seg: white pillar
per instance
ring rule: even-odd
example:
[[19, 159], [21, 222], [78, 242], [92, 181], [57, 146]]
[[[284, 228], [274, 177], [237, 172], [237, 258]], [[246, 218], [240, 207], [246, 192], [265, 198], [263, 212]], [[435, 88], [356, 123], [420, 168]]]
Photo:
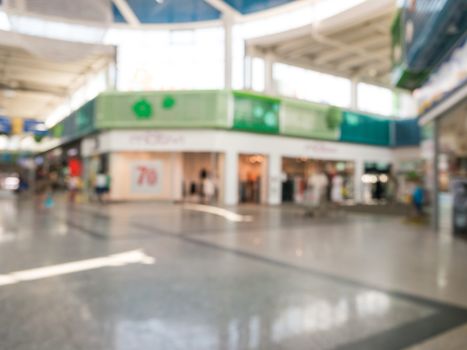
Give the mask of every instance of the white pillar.
[[265, 93], [270, 94], [274, 94], [273, 77], [273, 57], [271, 54], [267, 54], [264, 59], [264, 79]]
[[172, 173], [172, 197], [174, 201], [178, 201], [183, 199], [182, 187], [183, 185], [183, 157], [181, 153], [171, 153]]
[[232, 87], [232, 72], [233, 66], [232, 62], [233, 48], [232, 31], [233, 23], [233, 19], [232, 15], [228, 14], [224, 14], [223, 20], [224, 22], [224, 62], [225, 66], [224, 75], [224, 88], [229, 91]]
[[269, 183], [268, 184], [268, 204], [273, 205], [277, 205], [281, 203], [282, 197], [282, 179], [281, 181], [282, 173], [282, 157], [277, 154], [271, 154], [268, 159], [269, 170], [268, 179]]
[[234, 151], [226, 151], [224, 158], [224, 205], [234, 205], [238, 204], [238, 186], [239, 182], [238, 167], [239, 160], [238, 157], [238, 153]]
[[250, 56], [245, 56], [244, 59], [244, 89], [251, 90], [252, 88], [252, 57]]
[[363, 201], [363, 190], [362, 177], [364, 173], [364, 161], [360, 159], [356, 159], [355, 162], [354, 186], [354, 199], [356, 203], [362, 203]]
[[358, 83], [357, 79], [353, 78], [355, 79], [351, 79], [351, 103], [350, 108], [354, 110], [357, 110], [358, 108]]

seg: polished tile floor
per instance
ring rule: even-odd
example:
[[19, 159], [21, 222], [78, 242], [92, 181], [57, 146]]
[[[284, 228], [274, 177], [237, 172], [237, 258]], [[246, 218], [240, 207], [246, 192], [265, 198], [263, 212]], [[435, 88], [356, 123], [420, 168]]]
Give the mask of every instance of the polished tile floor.
[[[272, 349], [467, 349], [467, 241], [432, 233], [426, 227], [408, 224], [396, 217], [341, 213], [318, 219], [306, 218], [298, 208], [245, 206], [227, 209], [252, 218], [250, 222], [234, 222], [223, 216], [189, 209], [182, 205], [155, 203], [131, 203], [99, 206], [88, 204], [70, 206], [60, 200], [52, 210], [37, 210], [32, 200], [2, 198], [0, 204], [0, 350], [101, 349]], [[136, 250], [146, 258], [117, 261], [115, 254], [131, 255]]]

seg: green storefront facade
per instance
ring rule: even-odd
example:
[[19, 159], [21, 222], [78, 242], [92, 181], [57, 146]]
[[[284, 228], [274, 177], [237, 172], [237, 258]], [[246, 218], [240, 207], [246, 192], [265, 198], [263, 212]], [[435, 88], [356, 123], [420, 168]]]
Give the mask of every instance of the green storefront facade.
[[[393, 133], [398, 129], [392, 126], [398, 121], [382, 117], [349, 111], [338, 107], [287, 98], [280, 98], [242, 91], [209, 90], [211, 91], [167, 91], [145, 92], [106, 92], [86, 104], [54, 127], [51, 131], [51, 135], [66, 140], [75, 139], [100, 130], [119, 129], [215, 129], [230, 130], [263, 134], [281, 135], [300, 138], [362, 144], [386, 147], [398, 146], [394, 142], [397, 138]], [[413, 145], [417, 145], [418, 141], [414, 140]]]

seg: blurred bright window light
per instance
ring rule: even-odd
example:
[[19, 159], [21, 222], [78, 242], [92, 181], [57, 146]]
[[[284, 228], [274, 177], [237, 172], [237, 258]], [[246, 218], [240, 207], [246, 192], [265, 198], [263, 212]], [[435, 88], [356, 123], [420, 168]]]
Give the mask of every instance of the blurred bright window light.
[[389, 89], [365, 83], [359, 83], [357, 88], [358, 100], [358, 109], [364, 111], [372, 113], [381, 114], [379, 115], [389, 116], [394, 114], [394, 99], [393, 92]]
[[6, 190], [14, 191], [18, 189], [19, 185], [19, 178], [16, 176], [10, 176], [5, 178], [3, 184], [3, 188]]
[[5, 150], [7, 148], [8, 144], [8, 136], [4, 135], [0, 135], [0, 150]]
[[273, 73], [275, 88], [279, 94], [301, 99], [343, 107], [349, 107], [351, 99], [351, 83], [348, 79], [327, 74], [317, 72], [301, 68], [283, 64], [274, 64]]
[[253, 58], [252, 61], [252, 89], [259, 92], [264, 91], [265, 87], [265, 64], [263, 59], [257, 58]]
[[48, 117], [45, 122], [46, 126], [50, 128], [62, 120], [72, 112], [71, 107], [69, 102], [65, 102], [58, 106]]
[[0, 12], [0, 30], [9, 31], [11, 30], [11, 26], [8, 17], [5, 12], [1, 11]]
[[149, 31], [140, 36], [138, 31], [124, 31], [120, 37], [113, 30], [109, 31], [106, 41], [118, 46], [118, 60], [119, 64], [118, 79], [118, 89], [126, 91], [139, 90], [204, 89], [221, 89], [224, 85], [224, 32], [222, 27], [212, 27], [193, 30], [169, 31]]
[[102, 71], [91, 77], [86, 83], [73, 93], [67, 101], [59, 105], [46, 119], [45, 123], [48, 128], [52, 127], [70, 114], [101, 93], [107, 89], [107, 80], [105, 71]]

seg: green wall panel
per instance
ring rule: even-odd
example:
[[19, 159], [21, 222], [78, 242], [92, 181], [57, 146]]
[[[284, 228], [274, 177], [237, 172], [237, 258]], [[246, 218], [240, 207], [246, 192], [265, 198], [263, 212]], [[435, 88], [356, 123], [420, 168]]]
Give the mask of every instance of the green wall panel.
[[262, 95], [236, 91], [233, 93], [234, 99], [234, 122], [233, 127], [234, 129], [261, 133], [271, 133], [275, 134], [279, 133], [279, 122], [280, 100]]
[[293, 136], [314, 138], [328, 140], [339, 140], [340, 136], [342, 117], [342, 110], [336, 107], [332, 107], [328, 106], [291, 100], [283, 100], [281, 108], [281, 134]]
[[343, 112], [343, 121], [341, 127], [341, 141], [385, 146], [390, 146], [390, 121], [386, 119], [350, 112]]
[[74, 113], [74, 134], [78, 136], [89, 134], [95, 130], [95, 99], [94, 99], [83, 106]]
[[178, 91], [172, 92], [104, 93], [98, 97], [96, 120], [97, 128], [219, 128], [229, 128], [227, 107], [229, 95], [224, 91]]

